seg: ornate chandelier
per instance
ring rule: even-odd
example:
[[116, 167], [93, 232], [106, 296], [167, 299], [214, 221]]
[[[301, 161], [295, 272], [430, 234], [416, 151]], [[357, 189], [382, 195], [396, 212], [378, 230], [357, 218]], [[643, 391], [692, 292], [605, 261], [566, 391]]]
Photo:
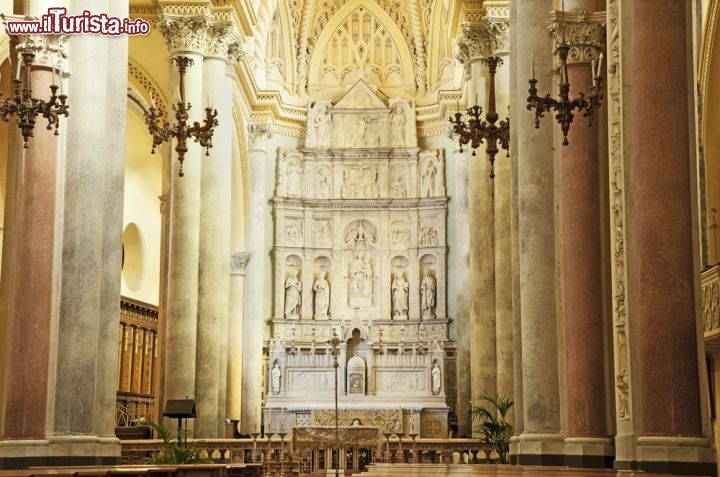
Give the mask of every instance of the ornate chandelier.
[[187, 142], [188, 138], [194, 139], [195, 142], [206, 148], [206, 156], [210, 154], [208, 149], [212, 147], [212, 138], [215, 126], [219, 124], [216, 118], [218, 112], [210, 107], [205, 108], [206, 117], [202, 126], [197, 120], [192, 126], [188, 126], [189, 111], [193, 105], [185, 102], [184, 77], [188, 66], [193, 66], [193, 61], [190, 57], [176, 56], [171, 59], [178, 65], [180, 80], [179, 91], [180, 95], [179, 102], [172, 106], [175, 112], [176, 124], [172, 128], [165, 118], [165, 112], [161, 109], [156, 109], [153, 104], [145, 114], [145, 118], [149, 132], [153, 138], [152, 152], [154, 155], [156, 147], [172, 138], [176, 138], [177, 142], [175, 150], [178, 154], [178, 159], [180, 163], [179, 176], [184, 176], [183, 167], [184, 156], [188, 149]]
[[482, 113], [482, 107], [476, 105], [468, 108], [467, 112], [470, 117], [467, 123], [462, 119], [462, 115], [459, 111], [454, 114], [455, 118], [449, 118], [454, 133], [459, 135], [460, 152], [463, 152], [462, 146], [469, 143], [473, 150], [472, 155], [476, 155], [475, 149], [479, 147], [484, 139], [487, 143], [486, 151], [490, 164], [490, 178], [494, 178], [494, 166], [495, 156], [499, 152], [498, 141], [504, 150], [509, 150], [510, 126], [510, 121], [508, 117], [496, 125], [499, 116], [496, 110], [495, 91], [495, 77], [497, 66], [502, 64], [501, 58], [492, 56], [480, 60], [488, 66], [490, 78], [488, 110], [484, 121], [479, 118]]
[[570, 46], [565, 39], [564, 2], [563, 3], [562, 15], [563, 31], [562, 38], [557, 48], [558, 56], [560, 60], [560, 80], [559, 89], [560, 99], [551, 98], [549, 93], [542, 97], [538, 96], [536, 87], [537, 81], [534, 70], [534, 59], [531, 54], [530, 65], [531, 73], [527, 110], [535, 109], [535, 128], [539, 128], [539, 123], [545, 112], [552, 110], [556, 111], [555, 118], [561, 126], [564, 147], [568, 145], [567, 135], [574, 116], [573, 111], [577, 109], [583, 116], [588, 118], [588, 126], [592, 126], [594, 111], [601, 105], [602, 93], [601, 78], [600, 74], [603, 55], [599, 54], [597, 65], [593, 59], [591, 66], [591, 71], [593, 78], [592, 92], [587, 96], [580, 91], [574, 99], [569, 99], [570, 87], [567, 68], [567, 59]]
[[13, 81], [14, 87], [14, 95], [5, 99], [0, 102], [0, 119], [5, 122], [9, 121], [10, 117], [14, 116], [23, 137], [23, 147], [28, 148], [29, 138], [34, 136], [33, 132], [38, 114], [48, 120], [47, 130], [55, 129], [54, 135], [58, 135], [60, 116], [69, 117], [69, 107], [66, 103], [67, 97], [62, 91], [62, 78], [60, 82], [60, 96], [56, 95], [59, 87], [55, 83], [55, 71], [53, 67], [53, 82], [50, 87], [51, 95], [48, 101], [33, 97], [33, 91], [31, 87], [30, 74], [35, 55], [29, 47], [21, 50], [23, 74], [20, 80], [20, 63], [18, 67], [18, 73]]

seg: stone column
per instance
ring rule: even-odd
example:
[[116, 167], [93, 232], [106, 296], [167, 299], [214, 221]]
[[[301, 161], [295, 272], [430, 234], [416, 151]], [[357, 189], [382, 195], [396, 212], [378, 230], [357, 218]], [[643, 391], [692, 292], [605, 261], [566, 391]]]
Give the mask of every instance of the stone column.
[[228, 65], [228, 48], [239, 39], [230, 22], [217, 21], [208, 28], [205, 57], [203, 64], [203, 99], [209, 102], [204, 106], [216, 109], [218, 124], [214, 129], [213, 146], [208, 156], [202, 156], [201, 189], [198, 308], [196, 390], [195, 395], [197, 414], [194, 436], [199, 438], [224, 437], [225, 403], [225, 392], [227, 352], [229, 299], [229, 278], [230, 230], [231, 176], [228, 172], [231, 168], [233, 122], [232, 113], [232, 84], [226, 73]]
[[[243, 336], [243, 300], [244, 280], [246, 269], [250, 256], [245, 252], [233, 252], [230, 257], [230, 297], [228, 331], [228, 338]], [[242, 340], [234, 340], [228, 345], [227, 362], [226, 412], [227, 418], [237, 420], [241, 419], [243, 378], [243, 351]]]
[[[691, 5], [681, 0], [664, 1], [661, 9], [651, 0], [622, 2], [612, 0], [608, 3], [611, 86], [612, 115], [610, 119], [611, 157], [611, 207], [615, 258], [613, 279], [615, 338], [617, 404], [616, 467], [698, 475], [715, 475], [715, 454], [710, 440], [705, 396], [701, 392], [705, 369], [698, 328], [699, 291], [698, 241], [693, 232], [697, 202], [694, 196], [696, 167], [692, 95], [686, 93], [692, 89], [692, 53], [690, 46]], [[632, 78], [632, 86], [621, 82], [623, 78]]]
[[[467, 155], [469, 178], [469, 225], [473, 233], [470, 238], [469, 259], [473, 265], [470, 272], [470, 301], [471, 383], [471, 394], [470, 399], [473, 404], [486, 393], [494, 394], [496, 386], [494, 252], [494, 185], [490, 176], [489, 162], [483, 147], [472, 151], [469, 144], [464, 147], [469, 150]], [[479, 105], [486, 111], [486, 68], [481, 60], [492, 53], [495, 39], [488, 19], [471, 11], [465, 13], [465, 19], [473, 21], [462, 23], [462, 35], [457, 39], [458, 49], [457, 59], [465, 66], [468, 106]], [[468, 116], [464, 113], [464, 120], [468, 122]]]
[[[194, 398], [196, 391], [196, 366], [198, 298], [198, 288], [201, 168], [202, 153], [198, 144], [190, 140], [183, 164], [184, 176], [179, 176], [179, 164], [177, 153], [173, 152], [171, 160], [171, 179], [169, 203], [170, 223], [168, 278], [166, 320], [164, 324], [165, 340], [164, 400]], [[194, 63], [186, 69], [184, 101], [193, 105], [188, 122], [201, 121], [205, 111], [198, 105], [203, 105], [203, 48], [205, 44], [209, 18], [203, 15], [187, 16], [163, 14], [160, 21], [160, 30], [167, 42], [171, 58], [182, 56], [189, 57]], [[176, 65], [172, 60], [168, 65], [171, 81], [170, 90], [175, 97], [175, 101], [179, 101], [179, 73]], [[177, 121], [172, 116], [169, 120], [172, 125]], [[176, 143], [174, 139], [171, 144], [173, 149]]]
[[[38, 119], [26, 149], [22, 149], [22, 141], [15, 123], [11, 122], [10, 134], [15, 135], [19, 144], [18, 155], [8, 158], [18, 161], [14, 177], [8, 177], [8, 182], [14, 182], [14, 221], [6, 225], [5, 256], [2, 277], [7, 303], [3, 318], [7, 325], [7, 335], [2, 337], [4, 356], [2, 362], [6, 378], [3, 412], [3, 425], [0, 444], [0, 468], [15, 468], [44, 462], [48, 454], [47, 423], [52, 405], [52, 397], [49, 393], [55, 349], [52, 344], [55, 339], [57, 322], [56, 263], [61, 254], [61, 239], [58, 222], [62, 209], [57, 174], [60, 167], [59, 138], [45, 128], [44, 120]], [[34, 68], [29, 80], [35, 96], [47, 101], [52, 80], [51, 66], [61, 59], [47, 48], [58, 48], [59, 53], [66, 54], [65, 39], [44, 36], [19, 39], [36, 54], [36, 63], [46, 56], [47, 65]], [[65, 117], [59, 121], [64, 135], [69, 124]], [[14, 61], [21, 62], [19, 49]]]
[[[518, 435], [514, 456], [519, 464], [561, 464], [563, 448], [560, 413], [556, 268], [555, 216], [553, 135], [555, 124], [551, 115], [546, 115], [539, 128], [534, 128], [533, 113], [526, 110], [521, 103], [513, 123], [517, 125], [517, 173], [519, 253], [519, 263], [514, 268], [519, 274], [520, 329], [522, 389], [522, 434]], [[551, 0], [519, 0], [517, 6], [517, 51], [528, 56], [534, 53], [539, 92], [553, 91], [552, 47], [545, 25], [537, 18], [545, 18], [553, 6]], [[527, 91], [530, 74], [529, 62], [518, 61], [517, 82], [518, 96]]]
[[467, 152], [459, 153], [459, 145], [455, 142], [453, 155], [455, 182], [455, 232], [457, 239], [455, 246], [455, 270], [449, 278], [455, 280], [456, 297], [457, 307], [456, 311], [457, 355], [456, 376], [455, 380], [457, 397], [454, 408], [458, 422], [458, 428], [456, 437], [471, 434], [470, 422], [468, 418], [469, 404], [471, 397], [471, 380], [467, 380], [467, 370], [472, 360], [472, 354], [473, 344], [471, 338], [470, 303], [472, 294], [469, 285], [469, 250], [470, 238], [468, 181], [469, 183]]
[[[513, 315], [512, 292], [513, 267], [511, 242], [512, 238], [511, 177], [512, 171], [507, 151], [500, 149], [495, 159], [494, 197], [494, 275], [496, 350], [496, 392], [512, 399], [514, 393], [513, 342]], [[509, 115], [510, 86], [509, 33], [509, 1], [503, 5], [498, 5], [488, 10], [488, 15], [496, 43], [492, 54], [501, 58], [504, 63], [497, 68], [495, 80], [496, 107], [500, 120], [505, 120]]]
[[[595, 127], [588, 127], [587, 120], [578, 113], [569, 133], [569, 145], [561, 148], [559, 180], [560, 222], [561, 307], [564, 321], [564, 349], [567, 414], [566, 463], [571, 466], [590, 467], [612, 467], [613, 449], [609, 438], [606, 396], [605, 319], [603, 303], [603, 274], [601, 205], [604, 196], [601, 192], [599, 130], [598, 124], [602, 111], [596, 110]], [[571, 46], [567, 67], [572, 98], [580, 92], [588, 94], [593, 90], [593, 67], [604, 49], [605, 39], [605, 12], [590, 13], [597, 2], [593, 0], [572, 2], [579, 11], [552, 12], [548, 27], [558, 47], [563, 38]]]
[[244, 313], [242, 346], [243, 350], [243, 374], [241, 432], [259, 432], [258, 411], [261, 407], [264, 394], [263, 369], [263, 354], [264, 323], [267, 318], [264, 302], [268, 287], [267, 283], [269, 267], [265, 259], [268, 255], [265, 242], [265, 218], [269, 213], [266, 190], [266, 170], [268, 141], [272, 134], [270, 124], [256, 123], [248, 125], [249, 147], [248, 156], [250, 167], [251, 188], [248, 218], [246, 229], [246, 248], [253, 260], [248, 261], [247, 274], [253, 278], [245, 283], [244, 292]]
[[[117, 206], [123, 199], [125, 159], [128, 37], [113, 38], [88, 35], [73, 35], [68, 40], [73, 56], [67, 62], [71, 77], [67, 88], [71, 110], [66, 137], [63, 192], [62, 255], [59, 270], [58, 336], [55, 363], [53, 420], [49, 435], [51, 455], [66, 455], [60, 462], [71, 464], [119, 463], [120, 447], [114, 434], [115, 422], [114, 411], [117, 387], [117, 324], [120, 311], [120, 277], [122, 266], [122, 207]], [[97, 0], [90, 2], [70, 1], [69, 11], [78, 11], [85, 8], [97, 13], [105, 12], [112, 16], [128, 17], [128, 3]]]

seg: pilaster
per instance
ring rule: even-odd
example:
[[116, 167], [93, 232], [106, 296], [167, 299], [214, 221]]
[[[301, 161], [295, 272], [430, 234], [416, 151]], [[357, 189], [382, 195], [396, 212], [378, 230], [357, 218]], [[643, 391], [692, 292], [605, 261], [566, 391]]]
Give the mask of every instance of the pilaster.
[[[621, 199], [621, 210], [616, 210], [617, 201], [611, 204], [614, 225], [613, 246], [623, 254], [622, 275], [613, 275], [615, 340], [616, 366], [617, 409], [616, 468], [694, 475], [715, 475], [714, 454], [709, 437], [706, 400], [702, 398], [706, 373], [701, 349], [698, 310], [699, 270], [695, 260], [698, 244], [693, 232], [693, 215], [697, 210], [694, 194], [696, 165], [691, 95], [684, 93], [693, 89], [693, 80], [688, 68], [692, 62], [691, 41], [667, 42], [661, 50], [656, 47], [663, 38], [690, 39], [691, 5], [679, 0], [667, 1], [660, 10], [650, 0], [633, 0], [628, 2], [608, 2], [609, 30], [611, 112], [611, 197]], [[618, 131], [622, 140], [618, 143], [614, 136]], [[618, 230], [623, 232], [623, 242], [619, 241]]]

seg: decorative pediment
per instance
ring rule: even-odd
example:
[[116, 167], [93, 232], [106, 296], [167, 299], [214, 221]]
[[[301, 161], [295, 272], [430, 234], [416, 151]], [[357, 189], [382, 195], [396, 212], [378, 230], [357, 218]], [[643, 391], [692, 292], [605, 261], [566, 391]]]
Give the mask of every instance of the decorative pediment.
[[335, 105], [335, 109], [387, 109], [388, 107], [384, 101], [379, 96], [364, 80], [360, 79], [347, 91]]

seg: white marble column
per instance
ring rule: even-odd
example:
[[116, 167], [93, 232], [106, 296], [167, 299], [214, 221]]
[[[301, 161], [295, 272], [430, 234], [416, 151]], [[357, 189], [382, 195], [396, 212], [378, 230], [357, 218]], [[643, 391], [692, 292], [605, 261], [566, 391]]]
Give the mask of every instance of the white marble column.
[[453, 154], [455, 185], [454, 209], [456, 242], [455, 247], [455, 263], [453, 267], [453, 273], [447, 279], [455, 281], [456, 304], [456, 334], [457, 357], [456, 374], [456, 396], [455, 411], [458, 422], [457, 436], [469, 435], [472, 431], [468, 417], [469, 403], [471, 396], [471, 380], [467, 380], [467, 370], [471, 362], [473, 344], [471, 338], [470, 305], [471, 297], [469, 265], [470, 259], [470, 236], [468, 183], [469, 179], [467, 152], [459, 153], [459, 144], [455, 143]]
[[231, 167], [233, 122], [232, 113], [232, 83], [226, 72], [228, 65], [228, 48], [239, 39], [231, 23], [215, 22], [207, 29], [205, 58], [203, 64], [203, 94], [204, 106], [217, 110], [218, 125], [214, 128], [213, 145], [207, 157], [203, 155], [200, 190], [200, 240], [199, 257], [196, 391], [195, 396], [197, 414], [194, 436], [200, 438], [223, 437], [225, 416], [225, 385], [226, 381], [229, 298], [229, 264], [227, 258], [230, 252], [230, 229], [231, 175], [227, 173]]
[[[167, 305], [166, 320], [164, 324], [165, 338], [164, 374], [165, 380], [163, 400], [194, 398], [196, 391], [196, 368], [198, 297], [199, 241], [200, 217], [201, 160], [205, 159], [199, 145], [190, 140], [183, 164], [184, 176], [180, 177], [177, 153], [173, 152], [171, 160], [171, 179], [169, 203], [170, 223]], [[160, 21], [160, 29], [166, 40], [171, 57], [186, 56], [193, 60], [193, 65], [188, 67], [184, 79], [184, 101], [193, 105], [188, 122], [201, 121], [204, 111], [200, 106], [203, 102], [203, 52], [209, 19], [203, 15], [193, 16], [183, 16], [164, 14]], [[179, 102], [179, 72], [174, 61], [168, 63], [171, 81], [170, 90], [174, 97], [173, 101]], [[174, 118], [169, 118], [172, 125], [176, 123]], [[171, 144], [174, 150], [176, 143], [174, 139]]]
[[[518, 435], [514, 456], [520, 464], [558, 464], [562, 462], [563, 444], [561, 434], [558, 345], [555, 220], [555, 181], [553, 143], [554, 124], [553, 115], [548, 114], [540, 124], [539, 130], [534, 128], [534, 113], [520, 104], [513, 124], [518, 130], [517, 140], [518, 200], [519, 263], [514, 267], [519, 276], [520, 327], [522, 390], [522, 434]], [[551, 41], [544, 22], [537, 19], [546, 18], [553, 5], [552, 0], [519, 0], [517, 6], [517, 51], [519, 56], [528, 58], [532, 52], [535, 58], [535, 72], [540, 93], [553, 92], [553, 61]], [[518, 61], [517, 82], [518, 95], [526, 95], [530, 73], [529, 62]]]
[[233, 252], [230, 256], [230, 293], [228, 335], [229, 340], [227, 358], [226, 415], [228, 419], [240, 420], [242, 413], [243, 366], [243, 340], [233, 338], [243, 336], [243, 301], [244, 280], [247, 264], [250, 258], [249, 254], [245, 252]]
[[264, 394], [262, 362], [262, 351], [265, 322], [269, 317], [265, 316], [264, 299], [267, 293], [266, 279], [269, 269], [264, 258], [268, 256], [265, 241], [265, 218], [269, 214], [266, 189], [266, 164], [269, 159], [267, 150], [268, 141], [272, 134], [270, 124], [258, 123], [248, 125], [249, 147], [248, 156], [250, 167], [251, 188], [249, 213], [246, 228], [246, 249], [253, 259], [248, 262], [245, 273], [249, 279], [245, 282], [244, 294], [243, 351], [243, 379], [241, 432], [259, 432], [258, 411], [261, 407]]

